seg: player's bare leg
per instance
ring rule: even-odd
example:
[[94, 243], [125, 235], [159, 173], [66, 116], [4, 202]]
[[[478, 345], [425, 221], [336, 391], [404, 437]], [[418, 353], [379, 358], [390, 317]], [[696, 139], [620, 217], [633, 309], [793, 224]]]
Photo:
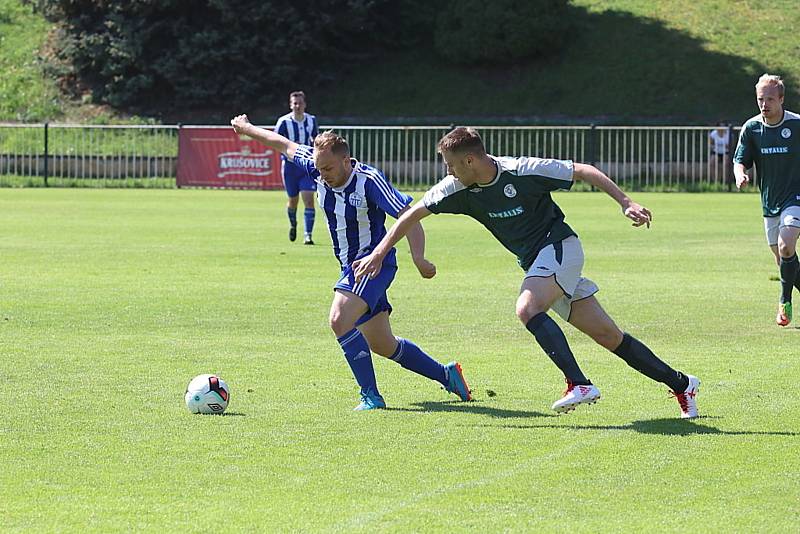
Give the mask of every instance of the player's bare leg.
[[775, 245], [770, 245], [770, 249], [773, 253], [776, 264], [776, 265], [780, 266], [780, 255], [778, 251], [778, 246], [777, 244]]
[[372, 351], [377, 354], [385, 358], [389, 358], [397, 348], [398, 342], [393, 333], [390, 325], [388, 312], [383, 312], [357, 327], [367, 340]]
[[605, 311], [595, 296], [591, 296], [572, 303], [569, 321], [571, 324], [590, 337], [597, 343], [612, 352], [622, 343], [624, 334]]

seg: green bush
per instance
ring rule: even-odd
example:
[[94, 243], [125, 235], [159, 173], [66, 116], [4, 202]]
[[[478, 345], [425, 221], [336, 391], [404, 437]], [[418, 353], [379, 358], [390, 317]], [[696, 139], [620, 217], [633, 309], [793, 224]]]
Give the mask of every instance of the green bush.
[[384, 41], [386, 21], [380, 17], [384, 11], [393, 11], [391, 0], [310, 0], [300, 3], [289, 0], [269, 1], [243, 0], [136, 0], [128, 2], [110, 2], [102, 0], [41, 0], [38, 4], [50, 19], [58, 24], [57, 40], [58, 60], [51, 67], [51, 71], [82, 94], [89, 89], [93, 101], [136, 110], [177, 105], [183, 108], [224, 106], [241, 103], [252, 103], [285, 96], [288, 91], [333, 79], [340, 70], [357, 61]]
[[532, 57], [546, 57], [559, 52], [565, 44], [569, 29], [568, 0], [492, 0], [451, 0], [437, 16], [435, 43], [437, 52], [445, 58], [458, 63], [505, 64]]

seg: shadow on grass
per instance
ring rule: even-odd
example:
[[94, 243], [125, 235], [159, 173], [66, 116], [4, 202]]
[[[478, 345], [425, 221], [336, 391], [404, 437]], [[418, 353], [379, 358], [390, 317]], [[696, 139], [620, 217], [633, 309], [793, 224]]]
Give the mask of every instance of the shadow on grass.
[[239, 417], [246, 417], [247, 415], [246, 413], [238, 412], [226, 412], [222, 414], [222, 415], [226, 417], [234, 416]]
[[425, 402], [411, 403], [417, 408], [397, 408], [387, 407], [386, 410], [393, 411], [401, 411], [421, 413], [428, 412], [442, 412], [471, 413], [498, 418], [520, 418], [543, 417], [555, 417], [555, 414], [547, 414], [534, 411], [513, 410], [486, 406], [482, 406], [479, 401], [466, 402], [454, 401], [445, 401], [441, 402]]
[[500, 425], [504, 428], [531, 429], [551, 429], [592, 430], [631, 430], [642, 434], [675, 435], [684, 436], [700, 434], [723, 435], [763, 435], [795, 437], [800, 436], [799, 432], [777, 431], [721, 430], [701, 423], [719, 417], [702, 417], [694, 420], [688, 420], [668, 418], [635, 421], [624, 425]]

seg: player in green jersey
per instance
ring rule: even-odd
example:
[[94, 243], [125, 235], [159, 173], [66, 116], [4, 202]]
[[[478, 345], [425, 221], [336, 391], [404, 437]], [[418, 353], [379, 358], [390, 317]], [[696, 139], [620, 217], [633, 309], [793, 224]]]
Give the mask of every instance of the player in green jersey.
[[792, 291], [795, 286], [800, 291], [800, 267], [796, 252], [796, 247], [800, 230], [800, 115], [784, 109], [785, 85], [779, 76], [764, 74], [759, 79], [755, 87], [759, 114], [746, 121], [742, 127], [734, 157], [734, 171], [737, 187], [741, 188], [750, 182], [746, 170], [755, 165], [760, 183], [762, 207], [767, 241], [780, 267], [781, 291], [776, 321], [779, 326], [788, 326], [792, 319]]
[[599, 290], [593, 281], [580, 276], [584, 261], [582, 248], [576, 233], [564, 221], [565, 215], [551, 197], [551, 191], [571, 188], [574, 180], [581, 180], [602, 190], [618, 202], [634, 226], [651, 225], [651, 212], [631, 200], [604, 174], [593, 166], [570, 161], [522, 157], [495, 157], [487, 154], [478, 132], [470, 128], [457, 128], [439, 140], [438, 149], [446, 162], [449, 175], [427, 192], [424, 198], [402, 216], [369, 256], [355, 262], [356, 278], [378, 275], [384, 255], [419, 221], [432, 213], [464, 213], [480, 222], [509, 250], [516, 255], [525, 275], [517, 302], [517, 316], [552, 360], [564, 374], [568, 385], [563, 397], [552, 405], [556, 412], [567, 412], [584, 403], [592, 403], [599, 399], [601, 393], [581, 371], [559, 326], [546, 312], [551, 309], [602, 346], [618, 355], [630, 366], [652, 379], [668, 385], [679, 402], [683, 418], [697, 417], [696, 397], [700, 382], [696, 377], [676, 371], [660, 359], [644, 344], [629, 334], [622, 332], [602, 308], [594, 295]]

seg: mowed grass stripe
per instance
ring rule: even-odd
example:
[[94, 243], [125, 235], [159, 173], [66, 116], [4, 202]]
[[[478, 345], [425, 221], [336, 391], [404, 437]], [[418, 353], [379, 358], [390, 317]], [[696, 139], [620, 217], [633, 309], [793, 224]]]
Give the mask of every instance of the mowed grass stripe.
[[[683, 422], [665, 387], [640, 375], [565, 324], [574, 353], [604, 395], [598, 404], [562, 417], [548, 409], [564, 388], [558, 372], [514, 316], [514, 301], [523, 274], [510, 255], [473, 221], [452, 215], [427, 218], [428, 256], [440, 268], [436, 279], [420, 280], [403, 242], [399, 246], [400, 271], [390, 291], [394, 333], [414, 340], [441, 361], [460, 360], [478, 400], [464, 405], [431, 383], [381, 359], [374, 366], [390, 410], [356, 415], [357, 389], [326, 322], [332, 286], [339, 272], [320, 216], [313, 248], [287, 242], [283, 193], [128, 190], [0, 190], [0, 381], [9, 404], [0, 424], [0, 525], [15, 531], [197, 530], [198, 525], [219, 524], [233, 531], [320, 531], [567, 530], [577, 522], [600, 532], [638, 529], [777, 530], [791, 527], [798, 518], [797, 396], [790, 394], [797, 372], [797, 328], [780, 329], [773, 324], [778, 290], [776, 268], [764, 241], [756, 194], [639, 194], [634, 197], [655, 211], [652, 229], [632, 229], [611, 200], [600, 194], [560, 193], [557, 199], [585, 244], [586, 274], [602, 287], [598, 297], [617, 321], [674, 366], [702, 377], [700, 421]], [[217, 371], [233, 388], [229, 417], [192, 416], [183, 407], [183, 390], [192, 376]]]

